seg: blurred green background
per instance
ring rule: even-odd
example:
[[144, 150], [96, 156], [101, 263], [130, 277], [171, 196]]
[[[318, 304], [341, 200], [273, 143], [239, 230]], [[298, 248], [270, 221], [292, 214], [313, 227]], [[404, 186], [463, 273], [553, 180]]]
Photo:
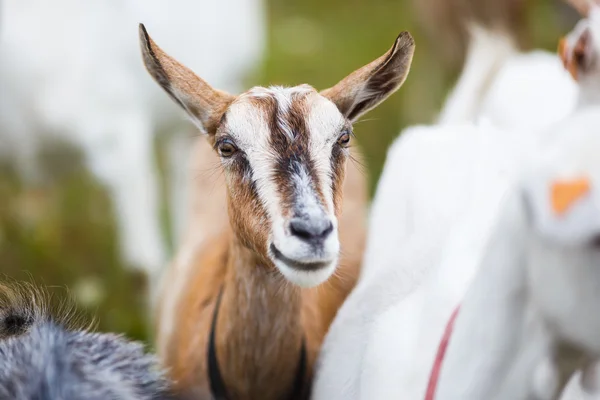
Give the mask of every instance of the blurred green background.
[[[150, 333], [145, 289], [147, 285], [145, 277], [119, 261], [117, 234], [113, 207], [105, 190], [85, 168], [80, 151], [67, 143], [53, 141], [46, 145], [39, 158], [46, 177], [43, 185], [33, 189], [23, 187], [9, 160], [0, 161], [0, 273], [17, 280], [33, 281], [47, 286], [60, 297], [71, 296], [85, 314], [96, 319], [100, 330], [122, 332], [133, 338], [147, 340]], [[413, 2], [402, 0], [309, 0], [300, 1], [269, 0], [267, 4], [268, 39], [266, 52], [262, 65], [248, 76], [247, 86], [273, 84], [293, 85], [307, 82], [320, 89], [330, 86], [355, 69], [379, 56], [389, 48], [400, 31], [409, 30], [416, 38], [417, 48], [410, 76], [402, 89], [356, 125], [355, 132], [364, 151], [372, 193], [384, 161], [387, 147], [406, 125], [432, 122], [459, 70], [461, 57], [445, 51], [443, 38], [431, 33], [416, 13]], [[559, 36], [571, 28], [572, 18], [564, 18], [556, 2], [544, 0], [528, 5], [527, 22], [530, 34], [527, 41], [530, 46], [554, 50]], [[157, 165], [164, 162], [164, 150], [159, 136], [155, 144]]]

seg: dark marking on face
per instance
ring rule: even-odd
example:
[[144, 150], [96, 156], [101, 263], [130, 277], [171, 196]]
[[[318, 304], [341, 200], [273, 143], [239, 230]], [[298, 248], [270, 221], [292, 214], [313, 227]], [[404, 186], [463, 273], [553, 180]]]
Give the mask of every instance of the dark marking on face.
[[[264, 116], [268, 131], [268, 144], [265, 149], [257, 149], [253, 151], [266, 151], [273, 162], [268, 178], [274, 186], [283, 217], [287, 218], [303, 216], [307, 211], [304, 207], [306, 196], [313, 196], [325, 213], [330, 199], [326, 199], [322, 186], [324, 178], [317, 169], [315, 156], [311, 152], [312, 134], [332, 136], [324, 141], [330, 152], [325, 166], [331, 180], [331, 188], [335, 213], [338, 214], [341, 202], [345, 163], [348, 151], [337, 142], [340, 132], [311, 132], [308, 122], [311, 110], [311, 91], [302, 91], [287, 93], [283, 95], [265, 90], [254, 95], [250, 94], [243, 98], [260, 114]], [[235, 155], [227, 158], [225, 162], [226, 174], [228, 178], [228, 205], [233, 229], [241, 243], [266, 255], [263, 244], [267, 243], [271, 230], [271, 222], [258, 190], [251, 164], [247, 158], [244, 148], [239, 148]], [[217, 142], [224, 136], [228, 136], [227, 112], [221, 117], [217, 134]]]
[[347, 156], [344, 149], [334, 145], [331, 158], [331, 180], [333, 199], [334, 206], [336, 215], [340, 215], [341, 211], [343, 192], [342, 188], [345, 176], [345, 164]]
[[288, 217], [302, 214], [301, 204], [299, 204], [299, 193], [308, 189], [297, 186], [302, 180], [304, 184], [307, 180], [299, 178], [307, 176], [310, 183], [310, 188], [317, 197], [323, 207], [326, 202], [321, 187], [320, 178], [317, 173], [314, 160], [310, 153], [310, 139], [311, 133], [307, 124], [307, 118], [309, 111], [307, 100], [307, 93], [301, 93], [292, 94], [290, 103], [286, 105], [279, 103], [276, 97], [272, 97], [269, 123], [270, 135], [270, 143], [277, 157], [273, 179], [281, 199], [281, 204], [284, 215]]

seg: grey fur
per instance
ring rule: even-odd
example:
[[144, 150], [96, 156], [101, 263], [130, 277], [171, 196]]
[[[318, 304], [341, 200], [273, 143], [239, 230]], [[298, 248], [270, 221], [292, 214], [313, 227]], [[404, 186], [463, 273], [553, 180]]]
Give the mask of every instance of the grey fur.
[[[122, 336], [111, 334], [92, 333], [85, 330], [70, 329], [64, 324], [51, 319], [37, 301], [24, 301], [25, 297], [3, 292], [3, 297], [11, 299], [0, 303], [0, 400], [145, 400], [172, 399], [169, 382], [159, 368], [155, 356], [145, 353], [143, 345], [125, 340]], [[39, 298], [39, 292], [30, 292], [32, 299]]]

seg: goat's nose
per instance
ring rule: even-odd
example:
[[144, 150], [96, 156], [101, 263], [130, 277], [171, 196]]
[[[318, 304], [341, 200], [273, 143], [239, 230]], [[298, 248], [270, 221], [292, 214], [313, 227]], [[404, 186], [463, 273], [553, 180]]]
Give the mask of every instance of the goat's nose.
[[291, 234], [302, 240], [309, 242], [317, 242], [325, 240], [333, 230], [333, 225], [330, 219], [326, 218], [317, 218], [313, 219], [307, 218], [299, 218], [297, 217], [292, 219], [289, 224]]

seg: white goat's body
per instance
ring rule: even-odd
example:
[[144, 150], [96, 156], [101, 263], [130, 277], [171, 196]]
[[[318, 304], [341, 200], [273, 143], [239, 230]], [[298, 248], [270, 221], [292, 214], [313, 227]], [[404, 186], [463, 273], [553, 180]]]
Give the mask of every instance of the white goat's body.
[[[499, 66], [490, 60], [489, 47], [479, 40], [471, 50], [463, 75], [440, 117], [441, 125], [407, 129], [390, 150], [372, 208], [370, 231], [361, 280], [338, 314], [325, 341], [313, 393], [315, 399], [340, 399], [395, 398], [424, 399], [427, 384], [442, 335], [452, 313], [459, 304], [477, 269], [479, 258], [499, 214], [503, 198], [539, 143], [546, 141], [542, 128], [565, 117], [576, 104], [576, 88], [556, 57], [540, 52], [507, 55], [505, 42], [496, 41]], [[492, 68], [499, 68], [492, 82], [485, 84]], [[467, 122], [476, 115], [481, 117], [478, 124]], [[487, 69], [474, 65], [478, 60], [487, 64]]]
[[[164, 247], [159, 222], [159, 203], [153, 153], [153, 134], [160, 129], [180, 129], [181, 112], [166, 99], [147, 76], [140, 58], [137, 30], [138, 22], [144, 22], [185, 62], [200, 71], [210, 82], [231, 90], [238, 90], [244, 73], [259, 59], [262, 50], [263, 36], [262, 0], [238, 0], [233, 2], [203, 1], [198, 2], [179, 0], [167, 3], [155, 0], [129, 0], [122, 2], [84, 2], [72, 0], [48, 2], [41, 0], [7, 0], [2, 3], [0, 31], [0, 86], [4, 89], [0, 113], [0, 124], [4, 137], [0, 139], [13, 146], [23, 173], [29, 178], [36, 177], [34, 156], [39, 145], [40, 131], [61, 135], [81, 146], [91, 169], [108, 187], [114, 200], [118, 216], [123, 254], [128, 262], [154, 273], [165, 262]], [[171, 189], [178, 204], [173, 204], [173, 210], [187, 210], [180, 202], [186, 199], [187, 163], [186, 145], [175, 148], [179, 171], [170, 171], [175, 177], [176, 186]], [[202, 40], [203, 47], [190, 53], [185, 37]], [[185, 215], [175, 215], [175, 235], [180, 236]]]
[[[512, 187], [481, 255], [477, 260], [476, 275], [463, 300], [440, 376], [436, 400], [512, 399], [591, 399], [600, 399], [600, 377], [598, 371], [600, 320], [597, 310], [600, 305], [597, 242], [600, 232], [599, 201], [596, 188], [600, 181], [600, 166], [597, 155], [600, 148], [600, 138], [595, 130], [600, 122], [599, 90], [600, 70], [593, 61], [600, 53], [600, 7], [593, 7], [588, 19], [582, 20], [568, 37], [564, 55], [567, 67], [572, 63], [571, 54], [582, 42], [573, 71], [579, 83], [579, 99], [576, 109], [562, 121], [547, 129], [548, 146], [539, 147]], [[573, 187], [580, 187], [564, 201], [556, 191], [565, 185], [571, 191]], [[561, 393], [562, 386], [569, 379], [567, 389]], [[583, 372], [573, 374], [580, 367]]]
[[[321, 369], [317, 377], [315, 399], [355, 398], [422, 398], [442, 334], [451, 314], [460, 302], [476, 269], [477, 253], [482, 251], [486, 236], [493, 225], [502, 198], [516, 172], [533, 146], [524, 133], [463, 125], [444, 128], [445, 138], [439, 138], [437, 128], [417, 128], [409, 133], [423, 137], [419, 143], [429, 150], [427, 156], [403, 171], [420, 177], [394, 199], [404, 215], [388, 215], [387, 226], [394, 227], [391, 218], [400, 223], [399, 230], [410, 228], [403, 237], [385, 235], [384, 243], [369, 242], [366, 266], [375, 267], [365, 274], [338, 314], [325, 343]], [[355, 350], [340, 346], [351, 335], [357, 335], [349, 345]], [[374, 207], [371, 228], [376, 224], [377, 202]], [[352, 358], [340, 363], [336, 358], [342, 355]], [[396, 155], [401, 146], [397, 146], [389, 154]], [[336, 385], [352, 381], [343, 389]], [[468, 148], [477, 151], [465, 152], [463, 148]], [[382, 229], [370, 231], [383, 233]], [[403, 149], [410, 153], [410, 146]], [[395, 254], [388, 254], [393, 247]]]
[[[564, 361], [559, 353], [565, 344], [575, 348], [568, 350], [587, 362], [592, 361], [600, 354], [600, 317], [598, 313], [600, 276], [598, 272], [598, 252], [594, 241], [600, 231], [597, 190], [600, 168], [597, 157], [600, 141], [595, 128], [600, 122], [600, 107], [591, 107], [576, 113], [552, 130], [556, 142], [549, 148], [543, 149], [516, 183], [501, 208], [501, 215], [477, 264], [477, 273], [464, 299], [442, 369], [436, 400], [465, 399], [553, 399], [560, 387], [559, 370], [568, 378], [575, 368], [588, 366]], [[563, 215], [552, 212], [550, 189], [553, 182], [581, 177], [589, 178], [591, 192], [586, 194]], [[578, 382], [571, 382], [567, 399], [600, 398], [597, 376], [587, 378], [591, 393], [583, 393]]]

